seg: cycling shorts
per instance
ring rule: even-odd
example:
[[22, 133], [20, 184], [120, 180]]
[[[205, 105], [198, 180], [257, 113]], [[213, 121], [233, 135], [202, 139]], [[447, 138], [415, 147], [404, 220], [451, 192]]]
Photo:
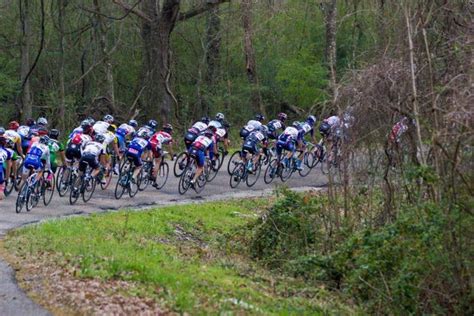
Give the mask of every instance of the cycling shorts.
[[34, 169], [32, 170], [38, 171], [44, 168], [44, 166], [43, 161], [39, 158], [41, 157], [33, 156], [27, 156], [27, 157], [24, 162], [23, 169], [23, 173], [28, 173], [29, 169]]
[[252, 141], [245, 141], [245, 142], [242, 148], [243, 151], [246, 151], [253, 155], [257, 154], [259, 150], [256, 142]]
[[75, 159], [79, 160], [81, 158], [81, 154], [80, 145], [73, 144], [69, 144], [66, 150], [65, 155], [67, 159], [67, 160], [72, 161]]
[[79, 164], [79, 169], [81, 172], [85, 172], [88, 165], [89, 166], [93, 169], [93, 170], [98, 168], [99, 166], [99, 162], [98, 157], [94, 155], [89, 153], [85, 153], [83, 157], [81, 157]]
[[127, 150], [126, 157], [131, 160], [133, 160], [132, 161], [136, 167], [138, 167], [142, 166], [143, 163], [141, 158], [141, 154], [139, 152], [137, 153], [132, 152], [128, 151]]
[[205, 158], [205, 150], [194, 147], [192, 147], [189, 152], [190, 155], [192, 155], [196, 156], [196, 159], [198, 167], [202, 167], [204, 166]]
[[283, 150], [286, 150], [290, 152], [295, 152], [295, 146], [294, 141], [283, 141], [279, 140], [277, 143], [276, 150], [277, 148], [277, 155], [280, 155]]

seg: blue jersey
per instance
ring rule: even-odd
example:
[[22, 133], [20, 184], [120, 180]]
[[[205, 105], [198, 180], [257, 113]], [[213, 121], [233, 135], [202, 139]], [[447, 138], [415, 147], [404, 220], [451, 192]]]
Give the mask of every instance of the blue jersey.
[[151, 149], [151, 145], [149, 141], [143, 138], [139, 137], [135, 137], [131, 142], [128, 148], [127, 152], [136, 156], [141, 156], [142, 154], [145, 150], [146, 149], [150, 150]]

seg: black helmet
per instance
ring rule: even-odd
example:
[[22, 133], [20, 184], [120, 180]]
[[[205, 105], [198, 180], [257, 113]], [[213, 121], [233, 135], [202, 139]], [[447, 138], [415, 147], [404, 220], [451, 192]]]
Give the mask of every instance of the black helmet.
[[50, 138], [46, 135], [42, 136], [41, 136], [39, 140], [40, 143], [43, 144], [48, 144], [50, 140]]
[[206, 123], [204, 124], [209, 124], [210, 120], [210, 118], [206, 116], [201, 118], [201, 122]]
[[164, 125], [162, 129], [165, 132], [171, 134], [173, 130], [173, 128], [171, 124], [168, 123]]
[[32, 118], [28, 118], [26, 121], [26, 125], [30, 127], [36, 124], [36, 121]]
[[152, 119], [148, 121], [147, 126], [148, 126], [154, 130], [156, 130], [156, 129], [158, 125], [157, 121]]
[[59, 130], [55, 129], [51, 129], [49, 132], [49, 137], [53, 139], [57, 140], [60, 134]]
[[94, 139], [96, 142], [103, 143], [105, 139], [105, 136], [102, 134], [96, 134], [94, 137]]
[[282, 112], [277, 115], [279, 116], [277, 116], [280, 121], [285, 122], [287, 118], [287, 114]]
[[133, 127], [135, 128], [138, 127], [138, 122], [136, 120], [132, 119], [130, 119], [128, 124]]
[[265, 119], [264, 115], [260, 114], [257, 114], [255, 117], [256, 120], [260, 122], [261, 122]]
[[215, 132], [215, 126], [213, 131], [212, 128], [213, 127], [209, 128], [204, 131], [204, 135], [207, 137], [213, 137]]

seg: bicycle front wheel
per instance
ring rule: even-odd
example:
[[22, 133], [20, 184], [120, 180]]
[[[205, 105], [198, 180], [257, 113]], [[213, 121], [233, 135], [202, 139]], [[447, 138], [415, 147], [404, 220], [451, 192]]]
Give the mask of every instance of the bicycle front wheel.
[[162, 162], [156, 176], [155, 183], [155, 188], [158, 190], [162, 188], [163, 188], [167, 181], [169, 174], [169, 166], [167, 162]]
[[82, 178], [77, 176], [73, 176], [71, 182], [72, 180], [72, 184], [70, 189], [69, 200], [70, 204], [72, 205], [76, 203], [78, 199], [81, 194], [80, 189], [81, 191], [82, 182]]
[[54, 194], [55, 188], [55, 179], [54, 174], [53, 174], [49, 183], [44, 179], [43, 178], [42, 184], [41, 193], [43, 197], [43, 203], [46, 207], [50, 203]]
[[188, 153], [186, 152], [181, 152], [176, 158], [175, 162], [174, 163], [173, 170], [174, 176], [180, 178], [183, 173], [185, 169], [187, 162], [188, 157]]
[[236, 165], [240, 162], [241, 162], [241, 151], [235, 151], [231, 156], [228, 162], [227, 169], [228, 174], [231, 175]]

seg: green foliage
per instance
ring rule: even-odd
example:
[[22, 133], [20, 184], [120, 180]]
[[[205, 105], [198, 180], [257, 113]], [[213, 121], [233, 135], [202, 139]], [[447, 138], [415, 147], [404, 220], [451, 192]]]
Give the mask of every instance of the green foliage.
[[317, 62], [315, 56], [311, 55], [311, 51], [307, 50], [301, 50], [298, 55], [293, 58], [281, 60], [276, 79], [282, 90], [286, 100], [303, 108], [307, 109], [315, 103], [323, 101], [328, 97], [325, 91], [327, 84], [327, 71], [324, 65]]
[[19, 88], [21, 83], [18, 81], [16, 73], [16, 64], [14, 59], [6, 58], [0, 54], [0, 102], [4, 102], [12, 98]]
[[[399, 211], [399, 215], [393, 223], [379, 227], [366, 226], [354, 232], [350, 226], [342, 226], [339, 231], [328, 230], [321, 217], [326, 215], [325, 209], [331, 210], [328, 201], [320, 196], [313, 198], [291, 192], [284, 192], [284, 196], [271, 208], [264, 218], [255, 223], [253, 237], [250, 243], [249, 253], [261, 263], [286, 274], [301, 277], [308, 281], [321, 283], [332, 288], [341, 290], [372, 313], [406, 314], [419, 313], [461, 314], [471, 308], [469, 304], [472, 294], [467, 276], [472, 272], [469, 260], [474, 253], [463, 236], [473, 234], [473, 218], [465, 215], [467, 205], [450, 207], [440, 204], [426, 203], [415, 206], [403, 205]], [[328, 251], [325, 239], [333, 240], [334, 246]]]

